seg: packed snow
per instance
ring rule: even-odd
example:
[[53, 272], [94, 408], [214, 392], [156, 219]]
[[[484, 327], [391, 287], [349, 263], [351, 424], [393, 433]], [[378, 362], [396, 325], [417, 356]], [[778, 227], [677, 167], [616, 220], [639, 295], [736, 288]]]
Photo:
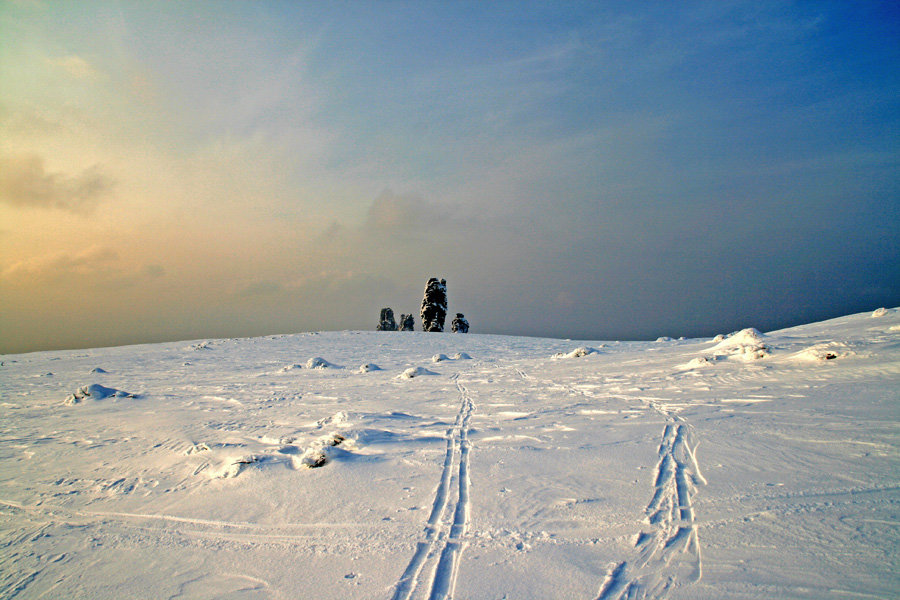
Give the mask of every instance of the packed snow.
[[712, 339], [662, 339], [656, 342], [595, 342], [426, 332], [332, 332], [0, 356], [0, 598], [345, 598], [349, 599], [512, 598], [609, 600], [631, 598], [888, 598], [900, 596], [900, 310], [886, 309], [763, 334], [751, 328]]

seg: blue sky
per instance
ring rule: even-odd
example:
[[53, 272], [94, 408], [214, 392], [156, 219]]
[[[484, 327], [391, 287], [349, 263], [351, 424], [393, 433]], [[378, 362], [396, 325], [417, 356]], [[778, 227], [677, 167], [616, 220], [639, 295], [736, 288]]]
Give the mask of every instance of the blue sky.
[[0, 351], [328, 329], [374, 328], [381, 306], [415, 312], [430, 276], [447, 277], [452, 311], [466, 312], [474, 331], [598, 339], [711, 334], [749, 326], [767, 329], [899, 303], [900, 12], [892, 2], [602, 2], [580, 3], [372, 2], [18, 2], [0, 2], [0, 302]]

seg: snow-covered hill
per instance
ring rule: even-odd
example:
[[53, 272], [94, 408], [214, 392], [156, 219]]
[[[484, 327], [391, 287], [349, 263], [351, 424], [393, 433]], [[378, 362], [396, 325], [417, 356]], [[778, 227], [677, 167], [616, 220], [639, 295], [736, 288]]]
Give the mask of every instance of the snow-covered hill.
[[590, 343], [502, 336], [387, 332], [336, 332], [0, 356], [0, 598], [516, 598], [608, 600], [616, 598], [887, 598], [900, 596], [900, 311], [892, 309], [763, 334], [751, 329], [717, 339]]

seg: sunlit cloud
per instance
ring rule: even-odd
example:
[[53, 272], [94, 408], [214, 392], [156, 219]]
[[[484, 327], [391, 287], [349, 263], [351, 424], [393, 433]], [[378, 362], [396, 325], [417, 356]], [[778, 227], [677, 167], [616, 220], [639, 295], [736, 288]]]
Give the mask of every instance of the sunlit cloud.
[[76, 253], [58, 253], [37, 256], [14, 263], [0, 271], [0, 279], [5, 282], [35, 284], [43, 282], [57, 282], [64, 279], [75, 278], [83, 278], [85, 284], [89, 284], [90, 278], [105, 277], [119, 270], [120, 255], [112, 247], [92, 245]]
[[88, 79], [100, 77], [100, 73], [92, 64], [82, 57], [77, 55], [69, 55], [67, 56], [47, 59], [48, 63], [75, 79]]
[[18, 207], [59, 209], [77, 213], [88, 213], [95, 209], [99, 202], [110, 193], [114, 185], [112, 180], [97, 167], [89, 168], [71, 176], [60, 173], [52, 173], [45, 170], [44, 160], [36, 155], [29, 154], [16, 156], [0, 155], [0, 202]]

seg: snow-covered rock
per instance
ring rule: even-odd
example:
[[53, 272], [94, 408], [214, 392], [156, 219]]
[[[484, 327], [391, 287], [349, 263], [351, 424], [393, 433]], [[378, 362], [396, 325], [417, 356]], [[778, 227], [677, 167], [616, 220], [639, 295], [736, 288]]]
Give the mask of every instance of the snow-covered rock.
[[723, 337], [710, 351], [717, 358], [730, 357], [739, 358], [743, 360], [753, 360], [770, 356], [771, 349], [765, 340], [766, 336], [754, 328], [747, 328]]
[[97, 401], [112, 397], [115, 398], [135, 398], [136, 395], [113, 388], [108, 387], [98, 384], [90, 384], [79, 388], [65, 399], [65, 405], [72, 405], [77, 404], [86, 399]]
[[320, 357], [315, 357], [309, 359], [306, 364], [306, 369], [322, 369], [337, 368], [341, 368], [341, 367], [324, 359]]
[[400, 331], [414, 331], [415, 320], [413, 314], [401, 314], [400, 323], [399, 327]]
[[436, 375], [438, 374], [423, 367], [411, 367], [407, 369], [400, 375], [397, 377], [404, 379], [410, 379], [421, 376], [426, 375]]
[[442, 279], [439, 282], [437, 278], [431, 278], [427, 283], [425, 290], [421, 308], [421, 316], [423, 323], [423, 330], [429, 332], [443, 332], [447, 311], [447, 296], [446, 281]]
[[821, 362], [846, 358], [855, 355], [855, 352], [845, 343], [834, 341], [829, 341], [811, 346], [793, 354], [792, 357], [798, 360]]
[[561, 359], [578, 358], [594, 354], [599, 354], [599, 351], [595, 348], [586, 346], [582, 346], [574, 349], [568, 352], [560, 352], [555, 354], [552, 358]]
[[393, 312], [391, 308], [382, 308], [379, 322], [376, 328], [379, 331], [397, 331], [398, 327], [395, 321]]

